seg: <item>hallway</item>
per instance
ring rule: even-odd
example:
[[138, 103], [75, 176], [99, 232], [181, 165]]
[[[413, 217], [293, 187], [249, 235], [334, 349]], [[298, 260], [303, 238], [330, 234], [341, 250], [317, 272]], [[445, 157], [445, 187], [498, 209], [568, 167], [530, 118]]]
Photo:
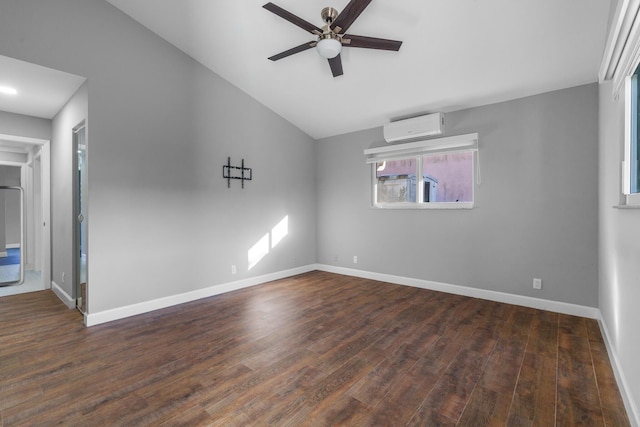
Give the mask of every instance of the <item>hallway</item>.
[[[41, 273], [33, 270], [27, 270], [25, 273], [25, 278], [24, 283], [20, 285], [6, 286], [0, 287], [0, 297], [44, 290]], [[19, 270], [18, 272], [19, 265], [11, 265], [7, 266], [0, 266], [0, 282], [4, 282], [16, 280], [16, 277], [19, 277]]]

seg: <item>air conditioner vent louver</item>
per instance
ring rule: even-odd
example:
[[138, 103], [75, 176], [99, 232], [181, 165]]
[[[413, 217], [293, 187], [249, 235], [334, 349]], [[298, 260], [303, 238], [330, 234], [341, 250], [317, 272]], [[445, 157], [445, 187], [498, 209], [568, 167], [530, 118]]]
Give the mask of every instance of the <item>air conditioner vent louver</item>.
[[444, 113], [435, 113], [427, 115], [420, 116], [404, 120], [395, 121], [385, 125], [383, 130], [385, 140], [389, 143], [438, 135], [444, 132]]

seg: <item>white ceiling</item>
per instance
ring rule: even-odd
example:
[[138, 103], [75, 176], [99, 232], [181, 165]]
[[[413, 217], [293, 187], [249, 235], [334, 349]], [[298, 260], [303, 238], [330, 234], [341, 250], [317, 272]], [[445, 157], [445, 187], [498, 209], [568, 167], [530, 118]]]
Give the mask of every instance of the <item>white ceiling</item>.
[[[374, 0], [347, 32], [354, 34], [403, 40], [399, 53], [345, 47], [342, 56], [344, 75], [333, 79], [328, 64], [312, 49], [275, 62], [266, 59], [270, 56], [313, 39], [312, 35], [262, 8], [266, 0], [223, 1], [219, 0], [107, 0], [112, 4], [294, 124], [312, 137], [319, 138], [382, 125], [390, 120], [435, 111], [450, 111], [588, 83], [595, 82], [604, 45], [610, 0]], [[277, 5], [318, 26], [323, 26], [319, 11], [326, 6], [343, 9], [349, 0], [273, 0]]]
[[[26, 115], [48, 119], [52, 119], [62, 108], [86, 79], [81, 77], [0, 55], [0, 86], [7, 86], [16, 90], [18, 94], [10, 95], [0, 93], [0, 111]], [[34, 144], [41, 144], [45, 141], [11, 135], [0, 135], [0, 152], [23, 153], [29, 152]]]
[[41, 118], [52, 119], [60, 110], [83, 83], [85, 78], [56, 70], [25, 62], [4, 56], [0, 56], [0, 86], [8, 86], [17, 90], [17, 95], [0, 94], [0, 111], [22, 114]]

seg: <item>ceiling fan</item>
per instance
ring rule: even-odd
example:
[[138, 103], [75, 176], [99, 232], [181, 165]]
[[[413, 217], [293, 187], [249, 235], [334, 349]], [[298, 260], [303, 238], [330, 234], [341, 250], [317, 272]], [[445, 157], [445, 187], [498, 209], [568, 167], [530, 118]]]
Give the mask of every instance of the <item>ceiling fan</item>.
[[262, 7], [316, 36], [317, 40], [311, 41], [295, 47], [268, 58], [273, 61], [316, 47], [322, 57], [327, 58], [334, 77], [342, 75], [343, 71], [340, 54], [342, 46], [395, 51], [400, 49], [402, 41], [384, 39], [355, 35], [345, 33], [348, 29], [370, 3], [373, 0], [351, 0], [341, 13], [331, 7], [326, 7], [320, 12], [325, 25], [320, 28], [306, 21], [270, 2]]

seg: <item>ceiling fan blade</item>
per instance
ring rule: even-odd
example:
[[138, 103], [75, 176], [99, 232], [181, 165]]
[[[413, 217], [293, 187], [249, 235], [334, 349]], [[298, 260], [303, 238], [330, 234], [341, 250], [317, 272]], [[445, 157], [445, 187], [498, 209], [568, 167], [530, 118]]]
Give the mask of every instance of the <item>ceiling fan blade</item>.
[[341, 58], [340, 54], [335, 57], [328, 60], [333, 76], [333, 77], [337, 77], [338, 76], [343, 75], [343, 70], [342, 65]]
[[335, 20], [331, 25], [331, 29], [334, 30], [338, 27], [340, 27], [339, 33], [345, 33], [347, 30], [364, 10], [371, 2], [373, 0], [351, 0], [338, 16]]
[[262, 6], [267, 10], [286, 20], [303, 29], [313, 34], [321, 34], [322, 30], [316, 26], [302, 19], [282, 8], [270, 2]]
[[345, 34], [342, 39], [343, 41], [343, 46], [347, 47], [351, 47], [375, 49], [385, 50], [398, 51], [402, 45], [402, 41], [391, 40], [371, 37], [361, 36], [349, 34]]
[[317, 43], [316, 41], [311, 41], [282, 52], [276, 55], [272, 56], [268, 58], [269, 60], [276, 61], [300, 52], [313, 48]]

